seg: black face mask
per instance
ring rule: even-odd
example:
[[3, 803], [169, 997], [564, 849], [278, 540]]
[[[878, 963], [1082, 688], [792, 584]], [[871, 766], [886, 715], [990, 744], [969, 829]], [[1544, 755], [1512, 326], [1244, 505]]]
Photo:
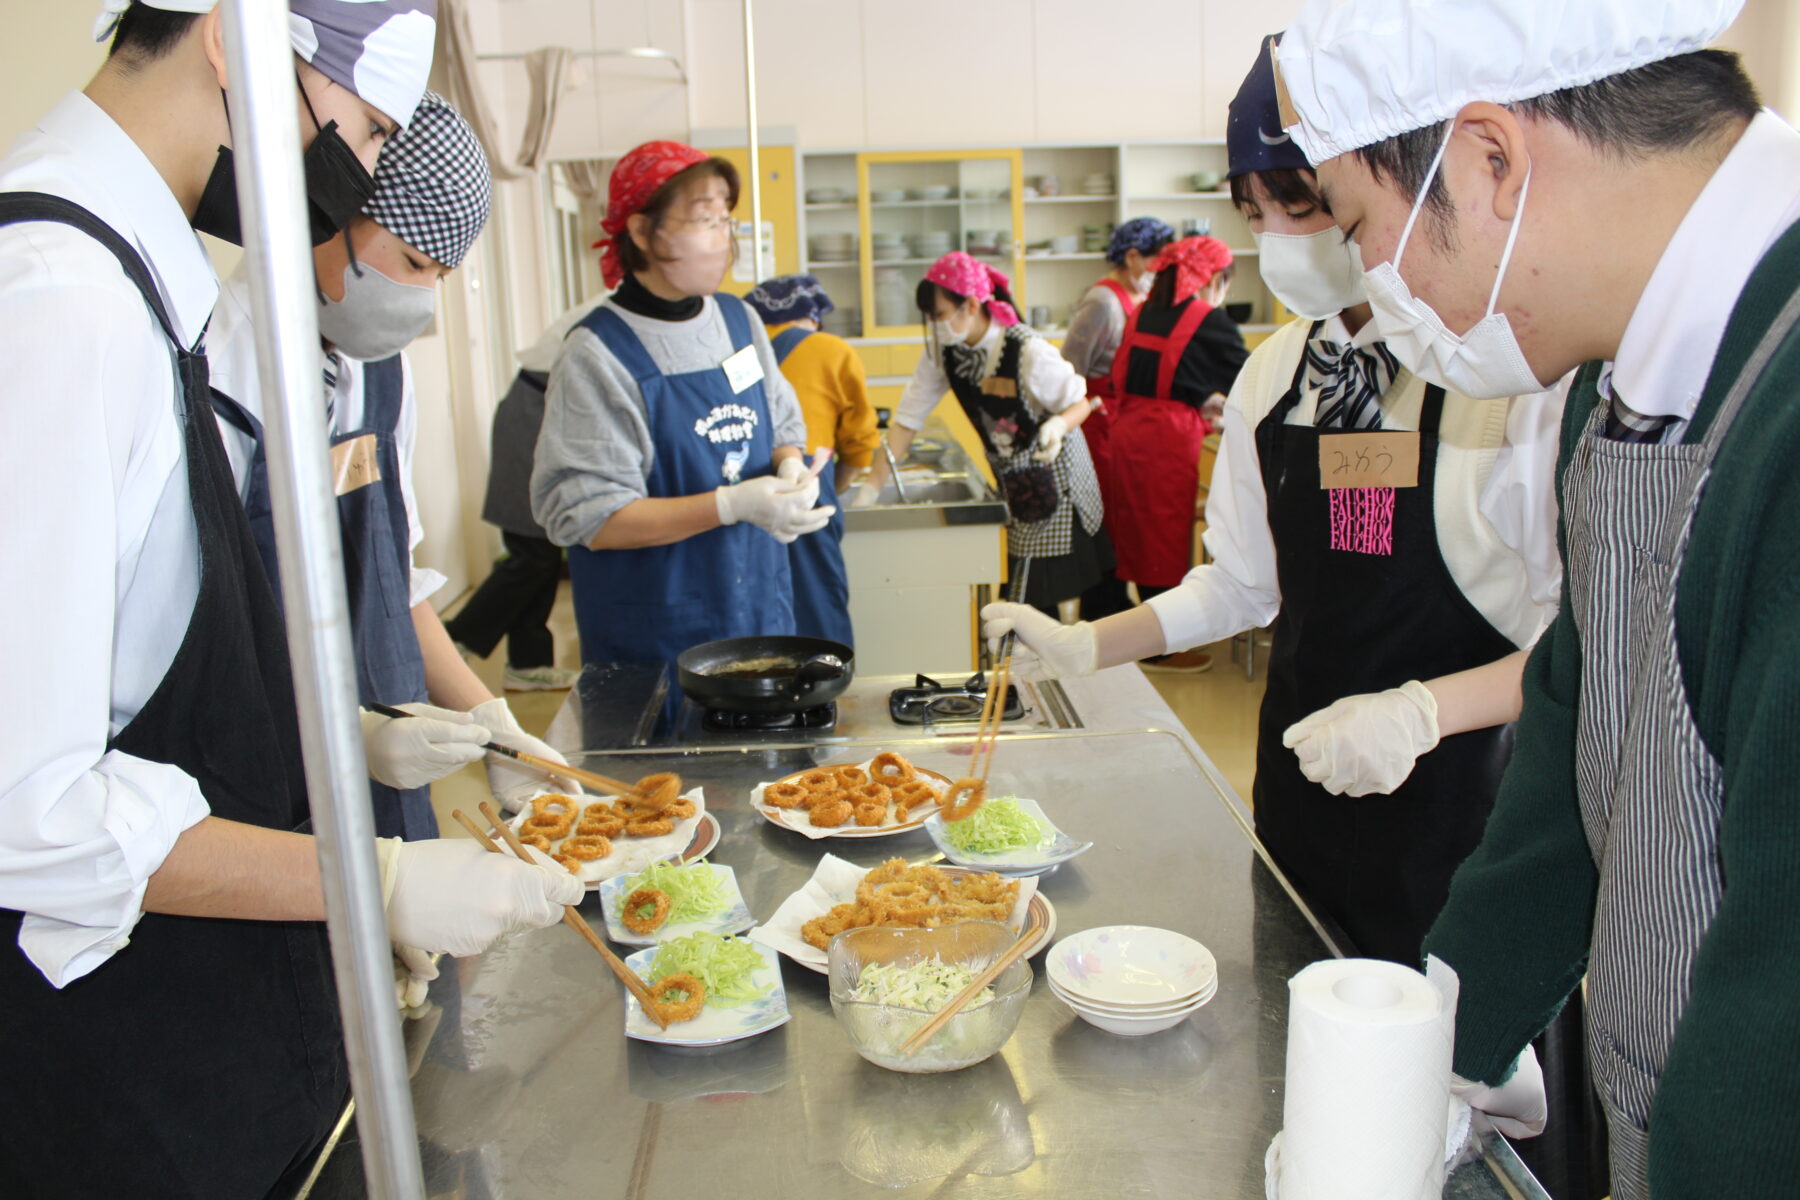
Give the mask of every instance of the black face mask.
[[[302, 156], [310, 223], [311, 245], [321, 245], [343, 230], [374, 193], [374, 180], [338, 132], [335, 119], [320, 128]], [[242, 231], [232, 149], [221, 146], [193, 219], [194, 228], [235, 245], [242, 245]], [[303, 87], [300, 92], [311, 114], [312, 107]]]

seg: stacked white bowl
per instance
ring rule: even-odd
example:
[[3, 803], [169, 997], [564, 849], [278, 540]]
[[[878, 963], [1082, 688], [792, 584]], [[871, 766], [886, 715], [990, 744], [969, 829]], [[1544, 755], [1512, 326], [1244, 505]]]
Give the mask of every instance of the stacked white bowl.
[[1143, 1036], [1174, 1027], [1211, 1000], [1218, 989], [1217, 963], [1212, 953], [1200, 942], [1175, 932], [1154, 927], [1125, 925], [1093, 928], [1066, 937], [1050, 949], [1046, 962], [1046, 977], [1053, 993], [1087, 1023], [1119, 1036]]

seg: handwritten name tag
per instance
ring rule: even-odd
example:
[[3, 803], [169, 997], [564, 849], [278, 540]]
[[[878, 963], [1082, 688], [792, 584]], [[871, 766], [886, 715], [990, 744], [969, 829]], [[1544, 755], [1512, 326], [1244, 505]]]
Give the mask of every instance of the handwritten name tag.
[[377, 437], [372, 432], [331, 446], [333, 465], [334, 495], [342, 496], [382, 479], [377, 453]]
[[1348, 432], [1323, 434], [1319, 437], [1319, 463], [1321, 487], [1328, 490], [1377, 487], [1410, 488], [1418, 485], [1419, 434], [1415, 432]]

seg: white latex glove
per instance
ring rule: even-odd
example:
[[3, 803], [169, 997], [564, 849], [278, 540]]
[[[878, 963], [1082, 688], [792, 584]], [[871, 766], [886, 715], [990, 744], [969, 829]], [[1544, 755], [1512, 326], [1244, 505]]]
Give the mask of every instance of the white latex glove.
[[1528, 1044], [1516, 1060], [1513, 1075], [1497, 1088], [1452, 1076], [1452, 1095], [1466, 1102], [1484, 1122], [1507, 1137], [1516, 1139], [1535, 1137], [1544, 1131], [1547, 1121], [1547, 1096], [1541, 1067], [1534, 1048]]
[[1052, 415], [1039, 427], [1033, 454], [1034, 461], [1045, 463], [1054, 461], [1060, 454], [1063, 442], [1068, 430], [1067, 424], [1060, 416]]
[[[550, 790], [580, 796], [583, 790], [579, 782], [569, 777], [546, 778], [542, 773], [497, 753], [485, 752], [489, 788], [509, 813], [518, 811], [530, 797]], [[566, 758], [543, 741], [522, 730], [504, 698], [496, 698], [477, 706], [469, 715], [489, 731], [488, 741], [566, 765]]]
[[715, 490], [715, 500], [720, 524], [725, 525], [747, 522], [765, 530], [785, 545], [803, 535], [823, 527], [835, 510], [829, 507], [815, 508], [819, 490], [818, 479], [812, 478], [795, 483], [777, 476], [762, 476], [739, 484], [722, 486]]
[[377, 840], [390, 940], [423, 953], [440, 952], [460, 957], [479, 954], [503, 936], [551, 925], [562, 919], [564, 906], [579, 903], [585, 894], [581, 881], [541, 852], [529, 848], [534, 861], [528, 864], [510, 855], [492, 854], [473, 839], [433, 839], [411, 842], [386, 837]]
[[397, 1007], [403, 1012], [422, 1007], [426, 1001], [430, 982], [438, 977], [438, 969], [430, 953], [397, 943], [393, 947]]
[[860, 508], [874, 506], [879, 502], [881, 487], [872, 481], [866, 480], [856, 487], [849, 501], [850, 508]]
[[1407, 779], [1418, 757], [1439, 744], [1436, 700], [1431, 691], [1418, 681], [1412, 681], [1380, 693], [1348, 696], [1302, 719], [1284, 731], [1283, 744], [1294, 751], [1304, 775], [1333, 794], [1356, 796], [1390, 793]]
[[1098, 644], [1094, 626], [1089, 622], [1065, 625], [1027, 605], [1008, 602], [994, 602], [982, 608], [983, 633], [998, 655], [1000, 640], [1009, 632], [1017, 632], [1013, 651], [1012, 672], [1015, 677], [1034, 682], [1051, 679], [1091, 675], [1097, 668]]
[[370, 777], [393, 788], [404, 789], [423, 787], [484, 756], [482, 744], [489, 740], [489, 732], [470, 714], [419, 703], [395, 706], [413, 715], [411, 719], [390, 718], [364, 709], [359, 713]]

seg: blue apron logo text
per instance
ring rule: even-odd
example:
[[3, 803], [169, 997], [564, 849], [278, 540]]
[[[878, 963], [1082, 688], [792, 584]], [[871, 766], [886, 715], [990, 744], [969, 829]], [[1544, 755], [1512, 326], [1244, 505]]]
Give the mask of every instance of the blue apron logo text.
[[715, 406], [704, 419], [695, 420], [694, 432], [715, 444], [737, 443], [746, 442], [752, 438], [759, 420], [757, 412], [748, 406], [733, 403]]

